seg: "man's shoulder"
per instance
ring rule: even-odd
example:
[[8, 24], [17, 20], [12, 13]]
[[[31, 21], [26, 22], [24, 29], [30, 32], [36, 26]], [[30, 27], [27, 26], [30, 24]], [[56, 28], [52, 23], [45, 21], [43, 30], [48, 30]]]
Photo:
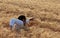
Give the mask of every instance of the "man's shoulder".
[[16, 22], [22, 24], [23, 24], [23, 21], [18, 19], [17, 18]]

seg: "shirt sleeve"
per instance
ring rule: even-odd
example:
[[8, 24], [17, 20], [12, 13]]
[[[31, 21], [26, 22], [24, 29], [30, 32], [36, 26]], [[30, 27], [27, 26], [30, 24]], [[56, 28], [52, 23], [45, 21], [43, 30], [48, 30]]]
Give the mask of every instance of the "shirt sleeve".
[[28, 19], [27, 19], [26, 22], [28, 25], [30, 20]]

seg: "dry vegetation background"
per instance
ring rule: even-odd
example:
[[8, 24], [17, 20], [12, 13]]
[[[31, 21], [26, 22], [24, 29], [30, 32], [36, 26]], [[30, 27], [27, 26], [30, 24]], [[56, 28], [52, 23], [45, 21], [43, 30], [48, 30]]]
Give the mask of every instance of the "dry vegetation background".
[[[0, 38], [60, 38], [60, 0], [0, 0]], [[28, 32], [23, 30], [22, 29], [20, 33], [13, 32], [10, 30], [9, 29], [9, 20], [14, 17], [15, 18], [16, 18], [20, 15], [23, 14], [27, 16], [28, 17], [35, 17], [36, 19], [34, 23], [30, 25], [32, 25], [30, 28], [29, 26], [30, 30]]]

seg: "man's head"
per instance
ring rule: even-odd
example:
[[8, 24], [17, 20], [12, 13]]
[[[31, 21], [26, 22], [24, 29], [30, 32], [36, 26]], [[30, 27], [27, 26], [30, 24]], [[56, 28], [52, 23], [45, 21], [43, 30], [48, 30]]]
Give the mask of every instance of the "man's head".
[[19, 20], [26, 21], [26, 17], [24, 15], [20, 15], [18, 18]]

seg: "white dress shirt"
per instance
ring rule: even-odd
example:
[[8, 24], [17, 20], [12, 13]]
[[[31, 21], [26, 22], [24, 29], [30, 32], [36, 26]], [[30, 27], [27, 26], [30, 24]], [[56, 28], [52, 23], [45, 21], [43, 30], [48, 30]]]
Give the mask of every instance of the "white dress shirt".
[[[23, 21], [15, 18], [12, 18], [10, 21], [10, 25], [13, 29], [15, 23], [16, 25], [16, 29], [19, 29], [20, 27], [24, 27], [24, 25]], [[27, 25], [29, 23], [29, 19], [27, 19], [26, 22]]]

